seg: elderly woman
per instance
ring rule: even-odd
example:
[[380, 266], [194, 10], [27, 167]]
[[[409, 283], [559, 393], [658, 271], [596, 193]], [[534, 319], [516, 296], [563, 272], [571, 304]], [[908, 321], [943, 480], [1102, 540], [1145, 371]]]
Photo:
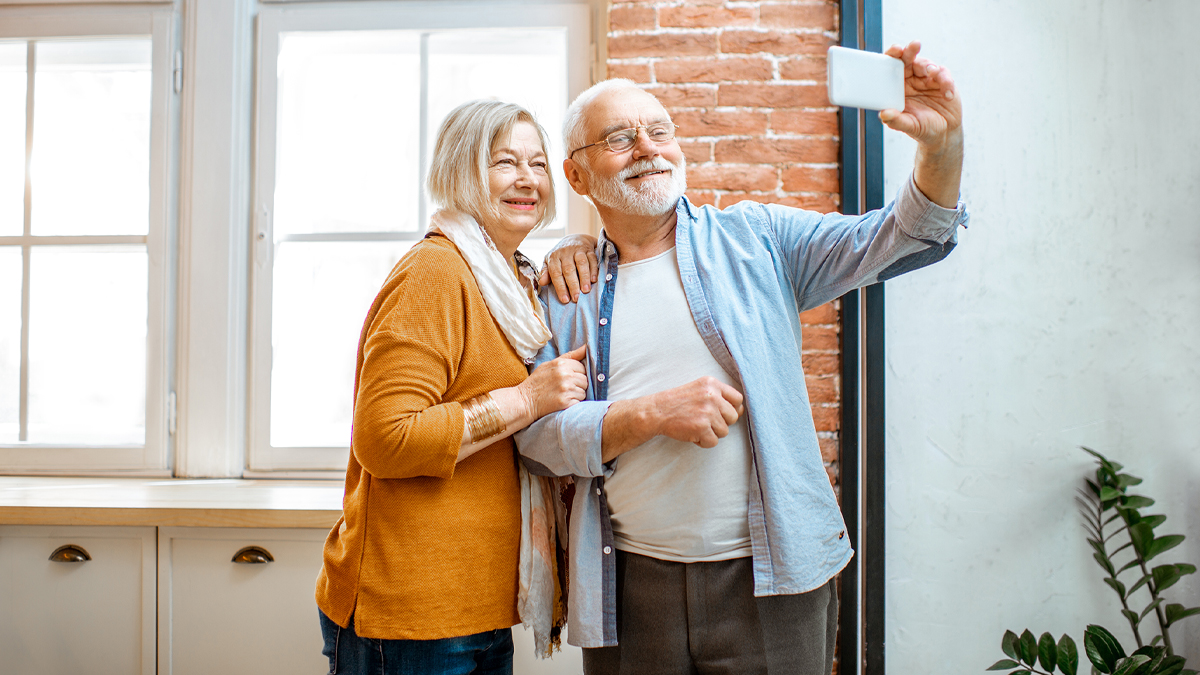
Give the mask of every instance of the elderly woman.
[[523, 621], [534, 629], [539, 648], [546, 651], [556, 603], [553, 543], [554, 513], [546, 490], [519, 467], [510, 436], [539, 417], [581, 401], [587, 385], [579, 349], [527, 373], [526, 365], [549, 338], [535, 294], [537, 272], [516, 248], [532, 229], [553, 219], [555, 210], [545, 134], [529, 112], [513, 104], [477, 100], [454, 109], [440, 127], [429, 177], [429, 192], [442, 208], [433, 217], [429, 234], [395, 266], [371, 307], [361, 333], [357, 362], [352, 442], [345, 484], [344, 515], [328, 536], [315, 596], [332, 673], [512, 673], [512, 625]]

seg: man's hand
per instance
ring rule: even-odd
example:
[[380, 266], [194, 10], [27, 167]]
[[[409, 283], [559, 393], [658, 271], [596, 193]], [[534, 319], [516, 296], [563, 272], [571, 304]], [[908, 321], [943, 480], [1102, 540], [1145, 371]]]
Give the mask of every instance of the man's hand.
[[880, 120], [890, 128], [908, 135], [919, 143], [914, 179], [919, 189], [932, 201], [946, 208], [956, 208], [961, 176], [963, 139], [962, 134], [962, 104], [950, 72], [945, 68], [918, 56], [921, 44], [913, 40], [905, 48], [894, 44], [885, 53], [904, 62], [905, 78], [905, 108], [902, 112], [890, 109], [879, 112]]
[[890, 109], [879, 112], [880, 119], [892, 129], [905, 133], [920, 143], [935, 146], [945, 144], [949, 132], [960, 128], [962, 121], [962, 106], [951, 75], [947, 69], [917, 56], [921, 46], [919, 42], [914, 41], [905, 46], [893, 45], [884, 53], [903, 61], [905, 77], [905, 108], [902, 112]]
[[596, 238], [589, 235], [577, 235], [567, 235], [547, 254], [539, 280], [539, 286], [553, 284], [556, 295], [563, 304], [577, 301], [581, 291], [586, 293], [598, 279], [599, 265], [595, 254]]
[[605, 416], [602, 431], [602, 459], [607, 462], [659, 435], [709, 448], [714, 447], [720, 438], [727, 436], [731, 425], [735, 423], [743, 412], [743, 395], [735, 389], [711, 377], [703, 377], [685, 385], [639, 398], [613, 402]]
[[735, 389], [707, 375], [685, 385], [651, 395], [648, 402], [652, 407], [652, 413], [658, 420], [658, 434], [677, 440], [693, 443], [704, 448], [715, 447], [719, 440], [728, 435], [730, 426], [736, 422], [743, 411], [743, 395]]

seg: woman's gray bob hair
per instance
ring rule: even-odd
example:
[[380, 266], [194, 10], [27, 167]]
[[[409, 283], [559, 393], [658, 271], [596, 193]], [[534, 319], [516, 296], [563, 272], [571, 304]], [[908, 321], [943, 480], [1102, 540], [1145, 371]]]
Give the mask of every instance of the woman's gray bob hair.
[[[499, 217], [498, 209], [491, 203], [487, 175], [493, 146], [497, 141], [506, 138], [518, 122], [527, 122], [536, 129], [544, 152], [548, 155], [549, 146], [546, 133], [530, 112], [518, 105], [496, 101], [478, 100], [462, 104], [450, 112], [440, 125], [433, 154], [428, 181], [429, 192], [434, 201], [443, 208], [457, 210], [471, 215], [483, 223]], [[555, 194], [551, 172], [547, 170], [548, 197], [538, 229], [555, 219]]]

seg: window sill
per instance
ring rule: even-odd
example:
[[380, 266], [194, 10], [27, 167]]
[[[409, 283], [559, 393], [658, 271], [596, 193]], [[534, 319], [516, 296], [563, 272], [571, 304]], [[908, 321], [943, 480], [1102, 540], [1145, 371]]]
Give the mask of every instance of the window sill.
[[181, 526], [188, 527], [311, 528], [331, 528], [341, 515], [343, 484], [339, 481], [295, 480], [290, 481], [225, 479], [212, 480], [126, 478], [0, 477], [0, 524], [25, 525]]

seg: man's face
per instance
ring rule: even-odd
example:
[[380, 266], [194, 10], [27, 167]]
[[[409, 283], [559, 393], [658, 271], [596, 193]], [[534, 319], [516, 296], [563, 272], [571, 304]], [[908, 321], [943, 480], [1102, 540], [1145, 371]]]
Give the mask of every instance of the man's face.
[[[661, 144], [651, 140], [644, 129], [639, 129], [634, 147], [623, 152], [611, 152], [604, 143], [582, 150], [579, 154], [588, 153], [580, 168], [587, 196], [598, 204], [620, 212], [645, 216], [661, 215], [672, 211], [686, 188], [685, 157], [674, 138]], [[599, 141], [615, 131], [658, 123], [669, 123], [670, 119], [664, 108], [652, 96], [641, 92], [625, 90], [606, 93], [597, 98], [586, 110], [587, 144]]]

